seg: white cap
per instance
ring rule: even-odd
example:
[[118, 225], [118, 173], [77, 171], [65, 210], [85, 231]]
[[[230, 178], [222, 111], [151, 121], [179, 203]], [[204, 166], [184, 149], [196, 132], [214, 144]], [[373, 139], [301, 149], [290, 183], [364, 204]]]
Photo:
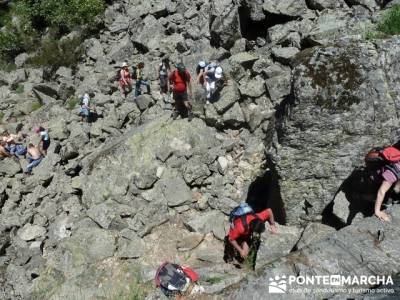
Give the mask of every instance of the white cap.
[[204, 68], [206, 66], [206, 62], [205, 61], [201, 61], [197, 64], [202, 68]]
[[127, 67], [128, 66], [127, 62], [123, 62], [122, 67]]
[[223, 71], [221, 67], [217, 67], [215, 70], [215, 78], [220, 79], [222, 77]]
[[87, 93], [85, 93], [83, 97], [83, 99], [90, 99], [89, 94]]

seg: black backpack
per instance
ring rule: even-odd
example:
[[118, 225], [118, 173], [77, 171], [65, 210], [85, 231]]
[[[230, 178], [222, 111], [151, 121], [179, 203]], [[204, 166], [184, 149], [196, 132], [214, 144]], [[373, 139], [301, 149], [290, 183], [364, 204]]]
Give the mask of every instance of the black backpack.
[[132, 66], [132, 70], [131, 77], [132, 79], [137, 80], [137, 68], [136, 66]]
[[[187, 287], [190, 282], [190, 279], [179, 265], [167, 262], [162, 264], [157, 271], [155, 278], [155, 282], [157, 287], [159, 287], [166, 296], [172, 296], [178, 293], [178, 294], [184, 291]], [[172, 286], [176, 289], [170, 289], [169, 286]]]

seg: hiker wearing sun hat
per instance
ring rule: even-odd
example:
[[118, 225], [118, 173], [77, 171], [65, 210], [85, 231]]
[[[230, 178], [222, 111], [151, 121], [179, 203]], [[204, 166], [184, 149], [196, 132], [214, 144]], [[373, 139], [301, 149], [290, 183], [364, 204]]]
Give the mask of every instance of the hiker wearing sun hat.
[[128, 93], [129, 94], [132, 90], [132, 77], [129, 71], [128, 65], [127, 62], [123, 62], [122, 66], [118, 74], [119, 87], [121, 92], [121, 94], [125, 99]]
[[207, 65], [206, 61], [202, 60], [201, 62], [200, 60], [196, 68], [197, 82], [199, 84], [203, 86], [204, 84], [204, 72]]
[[205, 87], [207, 92], [207, 105], [209, 102], [216, 90], [216, 82], [221, 79], [223, 75], [223, 71], [222, 68], [215, 63], [210, 63], [206, 68], [204, 72], [205, 83]]

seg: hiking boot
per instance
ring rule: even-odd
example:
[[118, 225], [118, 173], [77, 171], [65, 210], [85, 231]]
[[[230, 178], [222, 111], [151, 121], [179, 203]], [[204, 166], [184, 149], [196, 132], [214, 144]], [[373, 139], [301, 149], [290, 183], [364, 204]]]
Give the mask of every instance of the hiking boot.
[[179, 114], [177, 111], [174, 111], [171, 116], [173, 120], [176, 120]]
[[189, 112], [188, 115], [188, 122], [191, 122], [193, 120], [194, 116], [192, 112]]

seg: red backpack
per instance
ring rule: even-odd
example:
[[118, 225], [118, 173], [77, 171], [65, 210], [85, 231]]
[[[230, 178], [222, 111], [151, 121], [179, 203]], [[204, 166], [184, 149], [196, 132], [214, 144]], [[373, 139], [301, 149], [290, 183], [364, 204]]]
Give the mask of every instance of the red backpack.
[[365, 162], [367, 166], [371, 164], [381, 163], [382, 164], [391, 163], [395, 163], [400, 162], [400, 150], [392, 146], [388, 146], [390, 147], [380, 147], [374, 148], [369, 151], [365, 157]]

